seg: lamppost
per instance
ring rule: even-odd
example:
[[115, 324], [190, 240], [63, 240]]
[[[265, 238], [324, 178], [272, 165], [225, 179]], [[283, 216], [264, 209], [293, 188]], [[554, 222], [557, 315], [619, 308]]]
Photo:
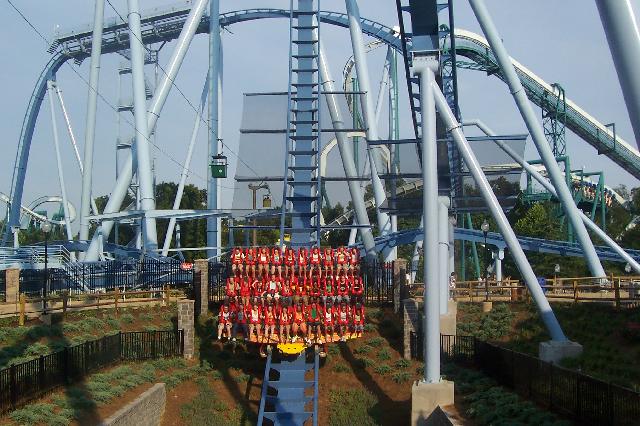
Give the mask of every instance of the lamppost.
[[[263, 189], [269, 189], [268, 184], [264, 183], [258, 184], [260, 185], [249, 184], [248, 187], [252, 192], [252, 200], [253, 210], [257, 210], [257, 205], [256, 194], [258, 190]], [[257, 219], [254, 217], [253, 221], [252, 244], [253, 247], [257, 246], [257, 228], [256, 230], [257, 223]], [[255, 216], [255, 211], [254, 214]]]
[[41, 225], [41, 229], [44, 234], [44, 249], [44, 271], [43, 296], [43, 315], [46, 315], [46, 307], [47, 305], [46, 300], [49, 284], [48, 261], [48, 237], [50, 232], [52, 228], [50, 222], [46, 221]]
[[481, 229], [483, 233], [484, 237], [484, 261], [485, 267], [484, 271], [485, 291], [485, 301], [489, 301], [489, 295], [488, 272], [488, 255], [487, 238], [488, 232], [490, 228], [489, 224], [486, 219], [485, 219], [481, 225]]
[[630, 264], [628, 263], [626, 263], [624, 269], [627, 274], [630, 274], [632, 270], [632, 268]]
[[557, 277], [560, 272], [561, 269], [559, 264], [555, 264], [554, 267], [554, 283], [553, 281], [554, 293], [555, 293], [557, 289]]

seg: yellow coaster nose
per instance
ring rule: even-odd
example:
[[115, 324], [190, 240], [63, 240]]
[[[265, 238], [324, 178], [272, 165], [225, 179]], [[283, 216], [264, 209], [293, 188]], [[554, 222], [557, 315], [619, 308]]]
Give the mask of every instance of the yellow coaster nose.
[[284, 344], [278, 344], [277, 347], [282, 353], [289, 355], [295, 355], [300, 353], [304, 351], [306, 347], [307, 346], [303, 343], [288, 343]]

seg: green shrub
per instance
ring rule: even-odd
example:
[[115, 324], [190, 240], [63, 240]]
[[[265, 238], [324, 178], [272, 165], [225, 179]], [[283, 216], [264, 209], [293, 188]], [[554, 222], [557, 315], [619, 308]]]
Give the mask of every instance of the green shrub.
[[362, 346], [355, 348], [353, 352], [356, 354], [367, 354], [369, 353], [374, 349], [370, 346], [366, 345], [362, 345]]
[[152, 313], [144, 312], [139, 315], [139, 319], [143, 321], [153, 321], [154, 317]]
[[26, 352], [25, 350], [25, 355], [30, 356], [35, 356], [44, 355], [50, 352], [50, 350], [48, 346], [42, 343], [37, 342], [27, 347]]
[[388, 348], [382, 348], [378, 353], [378, 358], [383, 361], [386, 361], [391, 359], [391, 354]]
[[338, 373], [343, 373], [350, 372], [351, 370], [348, 366], [343, 363], [337, 363], [332, 367], [332, 371]]
[[132, 324], [135, 320], [135, 317], [130, 313], [126, 313], [122, 315], [121, 315], [120, 319], [122, 323], [128, 324]]
[[383, 344], [384, 344], [385, 341], [384, 338], [380, 337], [372, 337], [374, 338], [370, 338], [366, 343], [366, 345], [373, 347], [379, 346]]
[[375, 365], [375, 361], [373, 359], [366, 357], [359, 357], [355, 359], [357, 364], [360, 368], [367, 368], [372, 366]]
[[375, 324], [370, 323], [366, 323], [363, 328], [365, 332], [372, 332], [376, 330], [376, 328]]
[[404, 383], [410, 380], [411, 379], [411, 375], [406, 371], [398, 371], [392, 375], [392, 380], [397, 383]]
[[370, 393], [363, 390], [351, 389], [349, 390], [332, 390], [329, 396], [330, 406], [329, 410], [328, 423], [331, 426], [349, 426], [353, 425], [364, 426], [371, 426], [380, 424], [379, 418], [380, 416], [377, 399]]
[[395, 367], [399, 369], [404, 369], [408, 368], [411, 364], [412, 363], [408, 360], [404, 359], [398, 359], [394, 364]]
[[378, 374], [382, 375], [386, 375], [390, 373], [392, 370], [392, 369], [389, 365], [385, 364], [378, 364], [374, 369], [374, 371]]
[[328, 346], [328, 353], [331, 355], [339, 355], [340, 353], [340, 349], [338, 345], [333, 344]]

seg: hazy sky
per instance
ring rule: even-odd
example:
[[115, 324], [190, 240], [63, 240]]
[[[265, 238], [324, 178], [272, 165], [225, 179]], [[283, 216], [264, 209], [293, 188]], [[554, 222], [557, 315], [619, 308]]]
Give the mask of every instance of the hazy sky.
[[[486, 0], [511, 55], [548, 82], [559, 82], [565, 89], [568, 97], [603, 123], [616, 122], [618, 134], [633, 145], [633, 134], [594, 0]], [[223, 35], [225, 72], [223, 104], [223, 130], [225, 142], [236, 152], [242, 107], [242, 94], [246, 92], [285, 91], [288, 77], [288, 27], [285, 19], [238, 24]], [[17, 145], [23, 118], [34, 85], [49, 56], [46, 45], [6, 2], [0, 3], [0, 44], [2, 95], [0, 99], [0, 121], [2, 152], [0, 159], [0, 191], [9, 193]], [[501, 133], [521, 133], [525, 128], [503, 82], [478, 72], [461, 71], [459, 75], [461, 110], [465, 118], [480, 118]], [[158, 181], [177, 181], [185, 155], [195, 112], [176, 90], [172, 91], [159, 123], [154, 155]], [[93, 0], [12, 0], [47, 38], [52, 38], [57, 27], [62, 32], [92, 22]], [[59, 194], [48, 102], [44, 102], [32, 147], [24, 199], [27, 204], [40, 195]], [[118, 133], [116, 114], [103, 102], [99, 100], [94, 182], [94, 195], [109, 194], [115, 175], [115, 143]], [[574, 169], [585, 166], [587, 170], [605, 170], [608, 185], [638, 186], [637, 180], [568, 132], [568, 149]], [[197, 105], [207, 67], [207, 36], [200, 35], [195, 38], [176, 84], [192, 103]], [[66, 65], [57, 76], [68, 106], [76, 137], [83, 148], [87, 87]], [[323, 25], [322, 37], [337, 85], [342, 85], [342, 69], [351, 52], [348, 30]], [[68, 192], [73, 203], [78, 207], [80, 195], [80, 176], [59, 109], [57, 109], [59, 134], [62, 144]], [[118, 66], [124, 59], [113, 53], [103, 57], [99, 92], [114, 106], [118, 103]], [[394, 0], [359, 0], [362, 15], [390, 26], [398, 25]], [[201, 131], [189, 182], [203, 188], [207, 172], [206, 134]], [[261, 7], [287, 8], [289, 0], [221, 0], [222, 11]], [[455, 0], [456, 24], [459, 28], [480, 32], [467, 1]], [[370, 54], [370, 73], [376, 92], [385, 54], [384, 48]], [[406, 90], [401, 81], [402, 136], [411, 137]], [[344, 11], [344, 0], [323, 0], [324, 10]], [[176, 3], [163, 0], [141, 0], [143, 10]], [[121, 15], [126, 16], [126, 0], [111, 0]], [[246, 162], [269, 161], [269, 151], [265, 150]], [[160, 53], [164, 64], [175, 44], [168, 44]], [[76, 69], [88, 79], [88, 59]], [[237, 160], [230, 151], [226, 151], [233, 169]], [[122, 122], [122, 133], [129, 136], [133, 131]], [[107, 17], [116, 16], [108, 3], [105, 8]], [[537, 158], [529, 143], [527, 158]], [[227, 191], [223, 206], [230, 207], [230, 195]], [[130, 92], [130, 80], [124, 80], [124, 92]], [[229, 178], [223, 185], [230, 188], [235, 184]]]

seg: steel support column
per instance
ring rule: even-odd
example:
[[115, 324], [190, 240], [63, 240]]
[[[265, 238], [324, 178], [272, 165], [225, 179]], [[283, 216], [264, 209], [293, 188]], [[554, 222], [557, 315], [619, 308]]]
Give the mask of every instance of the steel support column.
[[[368, 226], [366, 227], [358, 228], [366, 251], [369, 256], [376, 256], [375, 245], [364, 201], [364, 196], [360, 184], [356, 179], [358, 174], [352, 152], [346, 133], [344, 131], [344, 123], [341, 116], [338, 101], [334, 84], [326, 58], [326, 55], [319, 42], [319, 71], [320, 81], [327, 105], [328, 111], [331, 118], [346, 178], [355, 214], [354, 218], [356, 223]], [[317, 39], [317, 30], [315, 34]]]
[[[207, 75], [200, 99], [200, 104], [196, 116], [188, 148], [187, 154], [181, 175], [177, 191], [172, 208], [174, 210], [178, 210], [181, 202], [186, 182], [188, 176], [195, 144], [206, 105], [209, 88], [209, 76]], [[168, 225], [162, 251], [162, 255], [167, 257], [176, 223], [176, 218], [171, 218]]]
[[[186, 20], [182, 30], [176, 42], [176, 46], [165, 68], [165, 73], [158, 86], [150, 103], [147, 119], [147, 127], [151, 133], [154, 129], [172, 86], [200, 22], [208, 0], [196, 0]], [[133, 167], [132, 156], [130, 153], [125, 159], [119, 176], [102, 214], [118, 212], [125, 197], [133, 176]], [[95, 234], [84, 260], [95, 261], [99, 259], [100, 248]], [[108, 238], [113, 226], [113, 221], [104, 221], [100, 226], [103, 235]]]
[[566, 341], [567, 339], [544, 294], [537, 281], [537, 277], [531, 267], [506, 216], [495, 195], [462, 130], [462, 126], [458, 123], [445, 98], [437, 85], [432, 83], [435, 94], [435, 101], [440, 115], [452, 136], [486, 204], [491, 212], [516, 263], [539, 311], [541, 317], [553, 341]]
[[636, 77], [640, 67], [640, 33], [632, 6], [631, 0], [596, 0], [598, 9], [618, 76], [637, 144], [640, 149], [640, 80]]
[[53, 139], [56, 157], [59, 183], [61, 192], [64, 216], [64, 220], [67, 239], [71, 242], [73, 239], [73, 235], [71, 229], [66, 188], [64, 177], [64, 170], [61, 157], [59, 142], [54, 100], [55, 94], [55, 82], [50, 79], [47, 83], [52, 126]]
[[440, 293], [439, 297], [440, 315], [448, 314], [448, 301], [449, 290], [448, 286], [449, 280], [449, 224], [448, 210], [450, 205], [450, 201], [448, 197], [439, 196], [438, 199], [438, 252], [439, 281]]
[[[362, 92], [361, 98], [363, 117], [368, 141], [375, 141], [379, 140], [377, 128], [375, 124], [375, 112], [373, 102], [373, 95], [369, 78], [367, 62], [362, 33], [361, 20], [357, 0], [345, 0], [349, 23], [349, 27], [356, 71], [359, 87]], [[378, 148], [371, 148], [367, 145], [367, 150], [369, 158], [373, 191], [376, 204], [376, 208], [378, 227], [381, 235], [388, 235], [391, 231], [391, 221], [389, 215], [380, 210], [386, 201], [386, 194], [384, 186], [378, 175], [379, 171], [384, 171], [385, 167], [382, 155], [382, 151]], [[382, 254], [386, 261], [391, 255], [391, 251], [387, 250]]]
[[[155, 209], [155, 201], [149, 136], [152, 133], [148, 130], [144, 70], [145, 47], [142, 42], [141, 27], [141, 18], [138, 0], [128, 0], [128, 21], [130, 36], [130, 44], [132, 75], [135, 130], [135, 146], [137, 173], [139, 183], [140, 205], [141, 210], [148, 211]], [[157, 250], [157, 232], [155, 219], [151, 218], [142, 219], [144, 248], [148, 253]]]
[[95, 0], [94, 19], [94, 25], [92, 39], [88, 96], [87, 107], [87, 118], [85, 130], [85, 143], [84, 148], [82, 182], [80, 212], [80, 224], [79, 239], [84, 241], [89, 238], [89, 234], [90, 224], [88, 218], [90, 211], [92, 184], [93, 161], [97, 104], [102, 43], [102, 37], [104, 22], [104, 0]]
[[[220, 151], [219, 119], [220, 81], [222, 68], [221, 59], [222, 54], [220, 18], [220, 0], [210, 0], [209, 23], [209, 76], [209, 103], [208, 116], [209, 127], [208, 160], [214, 155], [218, 155]], [[208, 257], [215, 257], [219, 255], [220, 239], [220, 218], [216, 217], [209, 217], [207, 220], [207, 247], [218, 247], [215, 249], [210, 249], [206, 252]], [[217, 178], [213, 178], [209, 173], [207, 187], [207, 208], [211, 210], [218, 209], [219, 193], [219, 183]]]
[[437, 87], [434, 71], [438, 69], [438, 61], [436, 57], [413, 60], [413, 74], [419, 76], [421, 84], [420, 98], [420, 104], [423, 110], [422, 116], [422, 133], [421, 137], [422, 147], [423, 200], [424, 280], [424, 316], [425, 320], [424, 351], [425, 366], [424, 371], [424, 381], [428, 383], [440, 383], [440, 311], [439, 302], [440, 298], [439, 271], [438, 216], [439, 205], [438, 196], [436, 116], [434, 100], [434, 87]]
[[593, 276], [606, 278], [605, 272], [598, 258], [593, 244], [579, 215], [579, 211], [573, 199], [570, 189], [566, 186], [563, 175], [558, 166], [550, 147], [547, 142], [540, 124], [535, 115], [508, 53], [485, 5], [484, 0], [468, 0], [481, 27], [496, 57], [505, 80], [509, 87], [515, 102], [536, 146], [549, 175], [551, 181], [556, 189], [560, 201], [575, 231], [577, 239], [583, 250], [585, 258]]

